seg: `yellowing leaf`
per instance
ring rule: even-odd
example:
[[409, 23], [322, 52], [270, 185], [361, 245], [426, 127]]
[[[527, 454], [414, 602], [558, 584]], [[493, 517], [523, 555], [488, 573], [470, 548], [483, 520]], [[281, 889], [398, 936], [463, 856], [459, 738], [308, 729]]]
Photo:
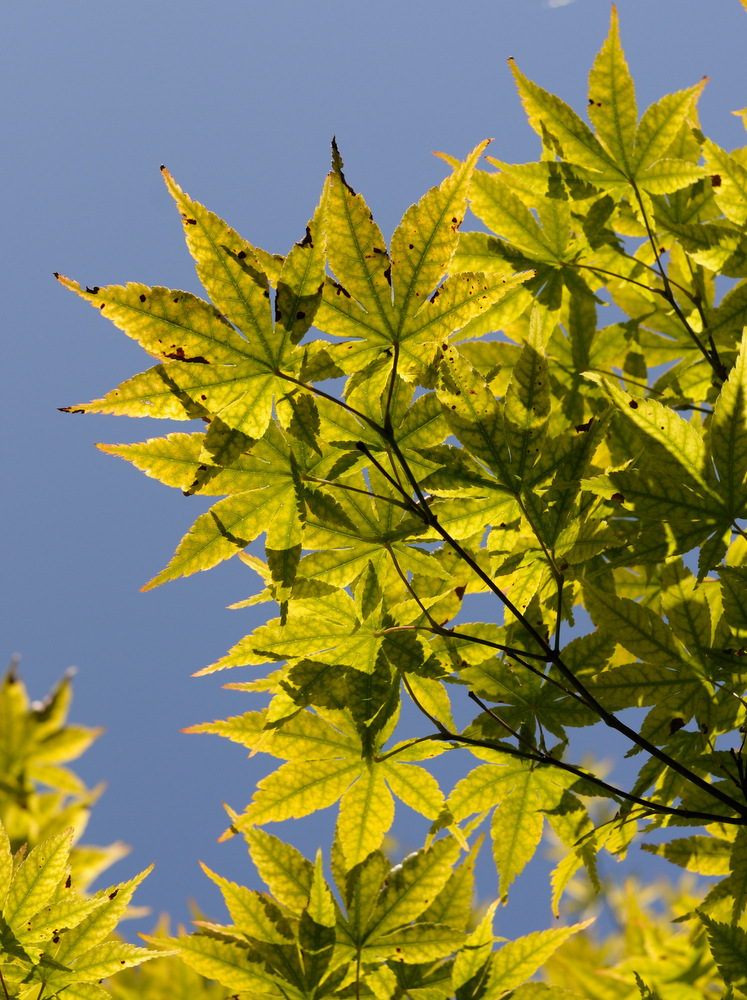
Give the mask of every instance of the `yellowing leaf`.
[[587, 927], [593, 921], [590, 920], [571, 926], [533, 933], [506, 944], [500, 949], [494, 959], [489, 982], [505, 990], [513, 990], [535, 973], [538, 969], [557, 948], [572, 935]]
[[675, 638], [659, 616], [649, 608], [633, 601], [590, 587], [584, 596], [592, 618], [630, 652], [648, 662], [658, 663], [666, 667], [682, 659], [680, 648]]
[[602, 382], [604, 390], [625, 417], [646, 435], [663, 446], [683, 468], [684, 472], [702, 487], [709, 489], [708, 462], [705, 444], [695, 428], [675, 412], [655, 400], [631, 397], [605, 378]]
[[703, 913], [699, 913], [700, 918], [706, 928], [713, 957], [726, 983], [737, 988], [741, 994], [747, 993], [747, 932], [742, 928], [728, 925], [712, 919]]
[[494, 941], [493, 926], [496, 904], [490, 906], [477, 927], [466, 939], [462, 947], [456, 957], [452, 971], [452, 988], [457, 991], [476, 975], [486, 965], [490, 962], [492, 947]]
[[253, 799], [236, 825], [241, 829], [245, 829], [251, 825], [302, 817], [334, 803], [361, 774], [361, 766], [347, 760], [292, 761], [258, 782]]
[[350, 868], [364, 860], [368, 855], [379, 848], [394, 818], [394, 802], [386, 784], [384, 770], [375, 765], [371, 765], [361, 772], [359, 780], [342, 795], [337, 830], [347, 863]]
[[727, 219], [742, 227], [747, 220], [747, 170], [735, 157], [731, 156], [713, 142], [707, 139], [703, 147], [705, 168], [710, 175], [713, 195], [719, 207]]
[[613, 3], [609, 33], [589, 75], [589, 116], [601, 140], [606, 146], [614, 160], [629, 174], [631, 170], [631, 156], [637, 128], [637, 109], [634, 85], [628, 69], [620, 43], [617, 11]]
[[276, 992], [276, 979], [267, 973], [259, 955], [255, 956], [240, 944], [199, 934], [178, 938], [182, 960], [202, 975], [209, 979], [216, 979], [227, 989], [246, 991], [253, 996], [266, 996], [270, 991]]
[[544, 824], [544, 819], [541, 806], [545, 805], [537, 796], [533, 785], [531, 772], [524, 772], [502, 800], [494, 813], [492, 827], [493, 855], [499, 875], [499, 890], [501, 902], [507, 903], [509, 886], [532, 858], [540, 841]]
[[728, 378], [723, 385], [715, 406], [711, 426], [711, 447], [725, 506], [733, 518], [743, 517], [743, 510], [747, 497], [745, 482], [747, 475], [747, 337], [743, 337], [737, 361]]
[[337, 281], [327, 281], [316, 321], [320, 329], [336, 336], [360, 338], [344, 345], [335, 354], [347, 368], [379, 362], [383, 350], [393, 351], [397, 372], [409, 380], [420, 377], [432, 362], [436, 345], [488, 308], [528, 276], [509, 277], [468, 273], [443, 279], [458, 242], [457, 230], [465, 212], [467, 187], [476, 163], [486, 144], [480, 144], [439, 188], [433, 188], [406, 213], [393, 238], [391, 261], [382, 235], [361, 195], [354, 193], [342, 171], [339, 153], [334, 149], [326, 225], [328, 259]]
[[68, 829], [34, 848], [20, 864], [15, 872], [2, 909], [2, 917], [12, 929], [19, 929], [50, 899], [67, 868], [73, 833], [72, 829]]
[[459, 845], [453, 837], [438, 840], [427, 850], [421, 850], [409, 856], [388, 874], [386, 887], [379, 899], [369, 925], [368, 936], [373, 939], [395, 932], [399, 928], [411, 922], [424, 912], [442, 889], [451, 875], [451, 868], [459, 854]]
[[249, 852], [260, 876], [277, 900], [299, 914], [308, 903], [314, 879], [314, 867], [297, 849], [262, 830], [257, 828], [249, 828], [244, 835], [249, 847]]
[[323, 877], [321, 850], [317, 852], [314, 870], [314, 877], [309, 899], [308, 912], [315, 923], [327, 927], [334, 927], [336, 919], [334, 901], [329, 888]]
[[642, 116], [636, 132], [634, 159], [634, 173], [638, 174], [667, 154], [683, 124], [687, 115], [703, 88], [704, 81], [694, 87], [668, 95], [650, 106]]
[[617, 175], [620, 181], [624, 181], [624, 174], [607, 153], [592, 132], [571, 108], [558, 98], [527, 79], [518, 69], [513, 60], [508, 60], [515, 79], [519, 93], [532, 125], [538, 132], [540, 122], [558, 139], [563, 149], [565, 158], [576, 164], [607, 175]]

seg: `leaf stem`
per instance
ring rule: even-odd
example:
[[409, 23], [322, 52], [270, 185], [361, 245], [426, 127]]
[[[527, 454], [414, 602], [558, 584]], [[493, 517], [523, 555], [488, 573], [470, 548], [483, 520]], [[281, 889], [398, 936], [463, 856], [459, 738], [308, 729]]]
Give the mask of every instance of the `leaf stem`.
[[345, 484], [338, 481], [333, 481], [311, 476], [304, 474], [302, 477], [304, 481], [311, 482], [330, 487], [357, 493], [389, 503], [407, 511], [411, 511], [411, 504], [364, 489]]
[[391, 546], [388, 543], [384, 545], [392, 560], [396, 570], [406, 588], [418, 605], [423, 613], [434, 629], [438, 629], [439, 625], [432, 617], [422, 602], [401, 568], [396, 556]]
[[325, 399], [339, 406], [352, 414], [369, 426], [374, 431], [383, 436], [385, 430], [374, 421], [361, 412], [340, 399], [318, 388], [312, 384], [306, 383], [284, 372], [278, 370], [272, 373], [276, 376], [292, 383], [315, 395]]
[[674, 311], [691, 338], [711, 366], [716, 376], [722, 383], [726, 378], [726, 370], [719, 357], [711, 338], [713, 353], [709, 352], [688, 321], [676, 300], [669, 279], [661, 262], [659, 251], [648, 217], [640, 191], [635, 181], [631, 180], [630, 182], [634, 190], [651, 246], [655, 256], [655, 262], [664, 286], [662, 293]]
[[731, 817], [697, 811], [679, 807], [674, 807], [650, 801], [616, 787], [584, 769], [553, 757], [548, 753], [537, 752], [531, 753], [496, 741], [475, 739], [463, 735], [447, 732], [443, 734], [433, 734], [432, 740], [454, 742], [489, 750], [515, 757], [535, 761], [540, 764], [559, 768], [568, 772], [603, 789], [612, 795], [642, 806], [646, 811], [692, 819], [738, 825], [743, 825], [743, 820], [737, 817]]
[[528, 748], [530, 752], [541, 755], [543, 753], [536, 746], [532, 744], [513, 729], [492, 709], [483, 702], [471, 689], [468, 693], [468, 697], [478, 705], [482, 710], [496, 721], [520, 743]]
[[401, 674], [403, 683], [410, 697], [419, 710], [425, 715], [442, 735], [449, 733], [449, 730], [434, 716], [427, 711], [415, 695], [404, 672]]
[[[432, 734], [425, 736], [417, 737], [391, 749], [385, 754], [375, 757], [375, 762], [382, 762], [407, 750], [414, 746], [424, 742], [430, 742], [438, 738]], [[420, 708], [423, 714], [428, 714], [423, 711], [422, 707], [415, 702], [418, 708]]]

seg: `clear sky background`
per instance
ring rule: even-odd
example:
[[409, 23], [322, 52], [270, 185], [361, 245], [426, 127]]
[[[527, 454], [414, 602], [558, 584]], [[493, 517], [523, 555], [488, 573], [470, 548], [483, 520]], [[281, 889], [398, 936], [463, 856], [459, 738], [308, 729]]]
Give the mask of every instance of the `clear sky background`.
[[[608, 0], [178, 0], [4, 0], [0, 14], [2, 232], [0, 236], [2, 299], [2, 450], [6, 464], [2, 527], [3, 565], [2, 642], [6, 658], [20, 652], [22, 675], [33, 697], [40, 698], [71, 663], [78, 667], [73, 721], [106, 727], [106, 733], [78, 764], [89, 785], [105, 779], [109, 787], [94, 811], [85, 840], [101, 844], [123, 838], [133, 849], [105, 878], [122, 880], [155, 860], [156, 869], [135, 899], [186, 922], [190, 896], [215, 920], [226, 917], [215, 888], [198, 869], [197, 858], [236, 881], [259, 887], [241, 840], [215, 843], [226, 824], [222, 800], [241, 810], [269, 764], [216, 737], [183, 735], [183, 726], [260, 707], [247, 696], [220, 689], [225, 675], [189, 678], [259, 623], [256, 611], [228, 611], [225, 606], [254, 593], [256, 577], [237, 560], [142, 595], [138, 588], [162, 568], [206, 501], [168, 489], [93, 447], [95, 442], [139, 441], [174, 429], [161, 422], [61, 414], [56, 408], [96, 398], [150, 364], [142, 350], [54, 280], [56, 270], [90, 286], [135, 281], [201, 291], [184, 244], [181, 223], [158, 170], [164, 162], [180, 185], [256, 245], [283, 254], [302, 236], [328, 170], [331, 137], [336, 134], [351, 185], [364, 194], [386, 236], [404, 211], [446, 173], [432, 149], [463, 157], [483, 138], [494, 137], [491, 154], [516, 163], [537, 158], [538, 142], [525, 119], [505, 60], [513, 55], [523, 72], [582, 111], [589, 67], [609, 28]], [[622, 40], [637, 87], [639, 111], [666, 93], [711, 77], [700, 105], [703, 131], [728, 149], [745, 142], [741, 121], [728, 112], [747, 106], [747, 15], [737, 0], [619, 0]], [[516, 883], [516, 902], [497, 920], [497, 932], [512, 936], [550, 923], [549, 890], [543, 865]], [[269, 827], [310, 854], [332, 840], [333, 810], [318, 817]], [[425, 829], [403, 812], [393, 831], [403, 852], [419, 846]], [[493, 893], [496, 879], [486, 850], [479, 881], [483, 898]], [[438, 767], [447, 792], [463, 768], [452, 763]], [[618, 747], [605, 737], [601, 750], [619, 756]], [[151, 917], [131, 929], [150, 929]]]

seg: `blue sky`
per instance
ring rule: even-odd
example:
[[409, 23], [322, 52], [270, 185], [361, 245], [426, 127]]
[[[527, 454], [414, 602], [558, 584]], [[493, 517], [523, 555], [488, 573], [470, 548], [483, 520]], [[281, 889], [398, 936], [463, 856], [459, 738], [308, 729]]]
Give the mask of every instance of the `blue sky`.
[[[218, 738], [182, 735], [183, 726], [256, 708], [245, 695], [221, 690], [222, 676], [190, 677], [258, 623], [253, 611], [229, 612], [225, 606], [252, 594], [256, 579], [237, 560], [143, 595], [138, 588], [166, 564], [179, 540], [203, 507], [94, 449], [94, 442], [136, 441], [168, 431], [163, 423], [61, 414], [56, 408], [99, 396], [149, 363], [141, 350], [53, 280], [55, 270], [91, 286], [135, 281], [199, 291], [178, 218], [158, 170], [164, 162], [179, 183], [253, 243], [282, 254], [303, 234], [329, 166], [330, 138], [336, 134], [351, 184], [365, 195], [384, 233], [390, 233], [407, 207], [445, 174], [433, 149], [463, 157], [483, 138], [494, 137], [491, 154], [508, 161], [532, 160], [539, 151], [514, 90], [506, 59], [513, 55], [522, 71], [581, 110], [586, 104], [586, 74], [608, 28], [610, 7], [606, 0], [308, 0], [130, 1], [120, 4], [75, 0], [59, 3], [6, 0], [2, 14], [3, 231], [0, 240], [3, 291], [3, 449], [7, 462], [2, 538], [5, 585], [2, 634], [6, 658], [20, 652], [23, 677], [33, 697], [41, 697], [71, 663], [78, 667], [73, 720], [107, 729], [79, 766], [90, 785], [106, 779], [109, 788], [95, 810], [85, 839], [101, 843], [123, 838], [134, 850], [110, 874], [121, 880], [155, 860], [156, 870], [139, 891], [139, 901], [186, 922], [190, 896], [218, 920], [224, 915], [214, 886], [198, 871], [197, 858], [234, 880], [255, 884], [242, 841], [215, 844], [226, 823], [221, 800], [242, 809], [267, 765]], [[727, 149], [745, 142], [741, 122], [729, 112], [747, 105], [744, 63], [747, 17], [737, 0], [619, 0], [621, 33], [642, 109], [663, 94], [711, 77], [700, 105], [703, 130]], [[496, 927], [512, 935], [549, 923], [549, 888], [531, 872], [517, 885], [517, 901]], [[333, 815], [272, 829], [311, 854], [331, 837]], [[416, 847], [406, 819], [393, 829], [404, 850]], [[496, 878], [487, 862], [481, 869], [481, 893], [490, 895]], [[457, 771], [443, 770], [447, 790]]]

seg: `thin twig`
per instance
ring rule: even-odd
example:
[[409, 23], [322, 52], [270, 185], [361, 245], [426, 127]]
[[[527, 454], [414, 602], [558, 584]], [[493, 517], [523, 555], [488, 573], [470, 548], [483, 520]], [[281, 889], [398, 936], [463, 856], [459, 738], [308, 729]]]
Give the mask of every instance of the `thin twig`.
[[387, 543], [385, 547], [391, 558], [397, 572], [406, 588], [418, 605], [423, 613], [434, 628], [439, 628], [438, 623], [434, 620], [429, 611], [423, 604], [411, 584], [407, 579], [406, 575], [402, 570], [391, 546]]
[[280, 370], [275, 370], [273, 374], [300, 387], [313, 394], [334, 403], [352, 414], [365, 423], [376, 432], [383, 436], [384, 429], [375, 421], [337, 397], [330, 394], [309, 383], [304, 382]]
[[640, 209], [649, 240], [655, 256], [655, 260], [664, 288], [662, 293], [669, 303], [689, 335], [711, 366], [714, 372], [721, 382], [726, 378], [725, 368], [719, 357], [714, 344], [713, 353], [709, 352], [688, 321], [676, 300], [668, 277], [662, 264], [656, 241], [650, 225], [643, 200], [635, 181], [631, 181]]
[[492, 709], [483, 702], [471, 689], [468, 693], [468, 697], [478, 705], [482, 710], [496, 721], [520, 743], [527, 747], [533, 753], [542, 753], [538, 748], [523, 737], [510, 726]]
[[356, 487], [336, 481], [327, 480], [303, 474], [302, 479], [307, 482], [311, 482], [326, 486], [360, 494], [387, 502], [400, 508], [407, 511], [411, 511], [411, 505], [395, 499], [376, 493], [372, 491]]
[[445, 734], [449, 732], [447, 728], [434, 716], [429, 713], [420, 702], [415, 695], [405, 674], [402, 672], [402, 681], [410, 697], [419, 710], [425, 715], [438, 730], [440, 734]]
[[434, 734], [431, 738], [435, 741], [447, 741], [494, 751], [514, 757], [535, 761], [540, 764], [557, 767], [593, 784], [604, 789], [612, 795], [641, 806], [647, 811], [693, 819], [737, 825], [743, 825], [744, 820], [738, 817], [731, 817], [691, 810], [680, 807], [673, 807], [647, 800], [614, 786], [581, 768], [553, 757], [547, 753], [531, 753], [493, 741], [476, 739], [457, 734], [447, 732], [443, 734]]
[[356, 444], [356, 448], [364, 454], [375, 467], [395, 489], [401, 493], [409, 504], [408, 508], [411, 512], [418, 513], [417, 508], [400, 484], [391, 476], [377, 459], [373, 455], [369, 448], [363, 442], [359, 441]]
[[427, 735], [410, 740], [401, 745], [394, 748], [382, 755], [375, 757], [376, 762], [382, 762], [405, 751], [418, 744], [425, 742], [433, 741], [436, 737], [433, 735]]

